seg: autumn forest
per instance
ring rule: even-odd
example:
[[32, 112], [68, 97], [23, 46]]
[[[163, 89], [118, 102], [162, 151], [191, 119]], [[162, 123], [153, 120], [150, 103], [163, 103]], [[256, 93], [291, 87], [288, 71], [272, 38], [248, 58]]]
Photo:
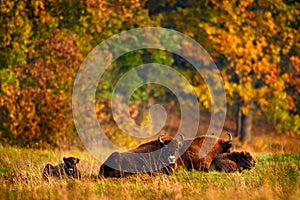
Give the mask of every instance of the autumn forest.
[[[72, 87], [77, 71], [84, 59], [93, 48], [104, 40], [120, 32], [140, 27], [162, 27], [176, 30], [192, 38], [202, 45], [214, 60], [223, 78], [227, 103], [227, 115], [233, 117], [235, 125], [231, 131], [244, 142], [251, 140], [251, 128], [253, 120], [258, 118], [269, 122], [279, 133], [291, 136], [299, 136], [300, 122], [299, 114], [300, 108], [300, 83], [299, 2], [284, 0], [273, 1], [269, 0], [224, 1], [210, 0], [161, 0], [157, 1], [127, 0], [108, 1], [90, 0], [85, 1], [53, 0], [17, 1], [6, 0], [1, 2], [0, 33], [1, 40], [0, 47], [0, 144], [5, 145], [15, 145], [23, 147], [44, 147], [50, 144], [54, 146], [65, 144], [69, 145], [79, 143], [72, 116]], [[147, 49], [131, 52], [121, 57], [108, 69], [98, 87], [96, 98], [96, 109], [98, 117], [107, 133], [112, 139], [116, 138], [119, 132], [109, 112], [109, 101], [113, 86], [122, 74], [141, 63], [155, 62], [171, 66], [185, 76], [193, 87], [199, 101], [199, 109], [210, 111], [211, 101], [206, 85], [200, 75], [188, 63], [177, 56], [163, 51]], [[147, 85], [138, 89], [131, 98], [131, 116], [140, 124], [147, 123], [147, 115], [141, 110], [156, 101], [163, 103], [174, 115], [178, 114], [176, 107], [176, 98], [164, 87]], [[127, 143], [131, 139], [125, 138], [123, 143]], [[185, 47], [184, 51], [194, 51]]]

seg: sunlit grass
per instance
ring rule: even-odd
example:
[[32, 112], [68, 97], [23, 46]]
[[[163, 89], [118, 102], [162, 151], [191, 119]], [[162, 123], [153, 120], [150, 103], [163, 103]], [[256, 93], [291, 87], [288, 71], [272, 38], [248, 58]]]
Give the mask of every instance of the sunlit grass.
[[[60, 151], [56, 150], [52, 151], [27, 149], [9, 148], [0, 148], [0, 199], [298, 199], [300, 196], [300, 154], [254, 154], [258, 164], [254, 170], [227, 174], [215, 172], [211, 172], [207, 173], [194, 171], [190, 172], [183, 169], [180, 169], [171, 176], [161, 175], [153, 177], [144, 174], [121, 179], [111, 178], [98, 180], [96, 178], [100, 165], [88, 152], [75, 150], [71, 151]], [[62, 156], [72, 156], [81, 158], [78, 166], [82, 173], [83, 177], [81, 180], [75, 180], [65, 177], [61, 179], [54, 178], [49, 180], [49, 182], [42, 179], [41, 174], [44, 166], [49, 162], [56, 164], [62, 161]]]

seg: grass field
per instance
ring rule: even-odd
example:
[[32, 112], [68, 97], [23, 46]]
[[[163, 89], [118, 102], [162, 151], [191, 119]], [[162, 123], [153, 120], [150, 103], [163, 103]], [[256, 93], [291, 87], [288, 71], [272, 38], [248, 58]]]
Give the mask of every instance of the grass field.
[[[0, 148], [0, 199], [119, 199], [218, 199], [300, 199], [300, 153], [289, 154], [275, 153], [271, 154], [261, 153], [254, 154], [258, 164], [255, 169], [239, 173], [223, 174], [225, 173], [211, 172], [207, 173], [194, 171], [190, 172], [180, 168], [176, 173], [171, 176], [163, 175], [152, 177], [145, 175], [138, 175], [120, 179], [111, 178], [98, 180], [95, 177], [101, 164], [91, 156], [88, 152], [75, 150], [71, 151], [61, 151], [57, 150], [51, 151], [27, 149], [21, 149], [9, 147]], [[49, 182], [42, 180], [41, 175], [44, 165], [49, 162], [56, 164], [60, 162], [63, 156], [70, 156], [68, 155], [78, 156], [81, 160], [78, 166], [81, 171], [83, 176], [81, 180], [75, 180], [65, 177], [61, 179], [52, 178]]]

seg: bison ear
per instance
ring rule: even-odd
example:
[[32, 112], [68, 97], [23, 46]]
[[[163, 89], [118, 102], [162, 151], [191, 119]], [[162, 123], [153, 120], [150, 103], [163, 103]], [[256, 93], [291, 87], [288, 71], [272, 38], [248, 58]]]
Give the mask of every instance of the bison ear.
[[66, 162], [67, 162], [67, 158], [63, 157], [63, 161]]
[[158, 141], [162, 144], [164, 144], [164, 140], [162, 139], [163, 135], [161, 135], [158, 137]]
[[78, 157], [76, 160], [76, 164], [79, 163], [80, 159]]

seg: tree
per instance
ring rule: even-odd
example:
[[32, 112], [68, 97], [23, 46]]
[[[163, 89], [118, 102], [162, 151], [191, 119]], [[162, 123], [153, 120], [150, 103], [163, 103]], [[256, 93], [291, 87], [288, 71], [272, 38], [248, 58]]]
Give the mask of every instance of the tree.
[[124, 0], [112, 1], [92, 0], [86, 1], [76, 0], [76, 2], [68, 0], [48, 1], [43, 0], [27, 1], [9, 1], [1, 2], [0, 11], [0, 23], [1, 27], [0, 34], [0, 134], [0, 143], [24, 146], [33, 146], [37, 145], [44, 146], [48, 143], [52, 145], [66, 144], [66, 145], [74, 143], [75, 133], [71, 112], [71, 93], [76, 71], [89, 51], [104, 39], [122, 31], [140, 26], [152, 25], [156, 24], [147, 16], [147, 10], [143, 9], [143, 3], [137, 0], [123, 1]]
[[[196, 39], [212, 55], [221, 71], [223, 76], [229, 106], [229, 110], [237, 110], [237, 133], [240, 134], [240, 139], [245, 142], [251, 139], [251, 127], [254, 116], [263, 114], [270, 120], [276, 124], [276, 128], [289, 134], [299, 134], [299, 34], [297, 34], [299, 26], [299, 3], [290, 1], [262, 1], [256, 0], [236, 1], [212, 0], [196, 1], [192, 0], [182, 1], [162, 0], [158, 5], [149, 0], [148, 6], [154, 18], [163, 16], [161, 24], [166, 27], [174, 28]], [[190, 76], [200, 100], [205, 107], [209, 107], [209, 95], [206, 95], [204, 84], [199, 75], [191, 73]], [[166, 7], [167, 11], [162, 10]]]
[[[227, 66], [222, 70], [225, 83], [225, 88], [230, 99], [229, 103], [232, 105], [237, 102], [238, 108], [241, 112], [241, 128], [240, 132], [241, 136], [241, 141], [249, 141], [251, 137], [251, 125], [255, 111], [265, 113], [268, 118], [274, 120], [282, 128], [282, 124], [289, 124], [287, 128], [291, 134], [295, 131], [295, 127], [299, 127], [299, 114], [294, 115], [296, 95], [288, 92], [287, 83], [289, 86], [289, 70], [297, 73], [299, 66], [290, 63], [289, 58], [297, 59], [299, 52], [297, 31], [298, 27], [296, 25], [299, 14], [299, 3], [287, 3], [284, 1], [257, 1], [250, 0], [246, 1], [212, 1], [215, 15], [208, 23], [204, 23], [203, 27], [210, 39], [214, 44], [217, 51], [226, 58]], [[289, 63], [290, 69], [287, 71], [285, 62]]]

